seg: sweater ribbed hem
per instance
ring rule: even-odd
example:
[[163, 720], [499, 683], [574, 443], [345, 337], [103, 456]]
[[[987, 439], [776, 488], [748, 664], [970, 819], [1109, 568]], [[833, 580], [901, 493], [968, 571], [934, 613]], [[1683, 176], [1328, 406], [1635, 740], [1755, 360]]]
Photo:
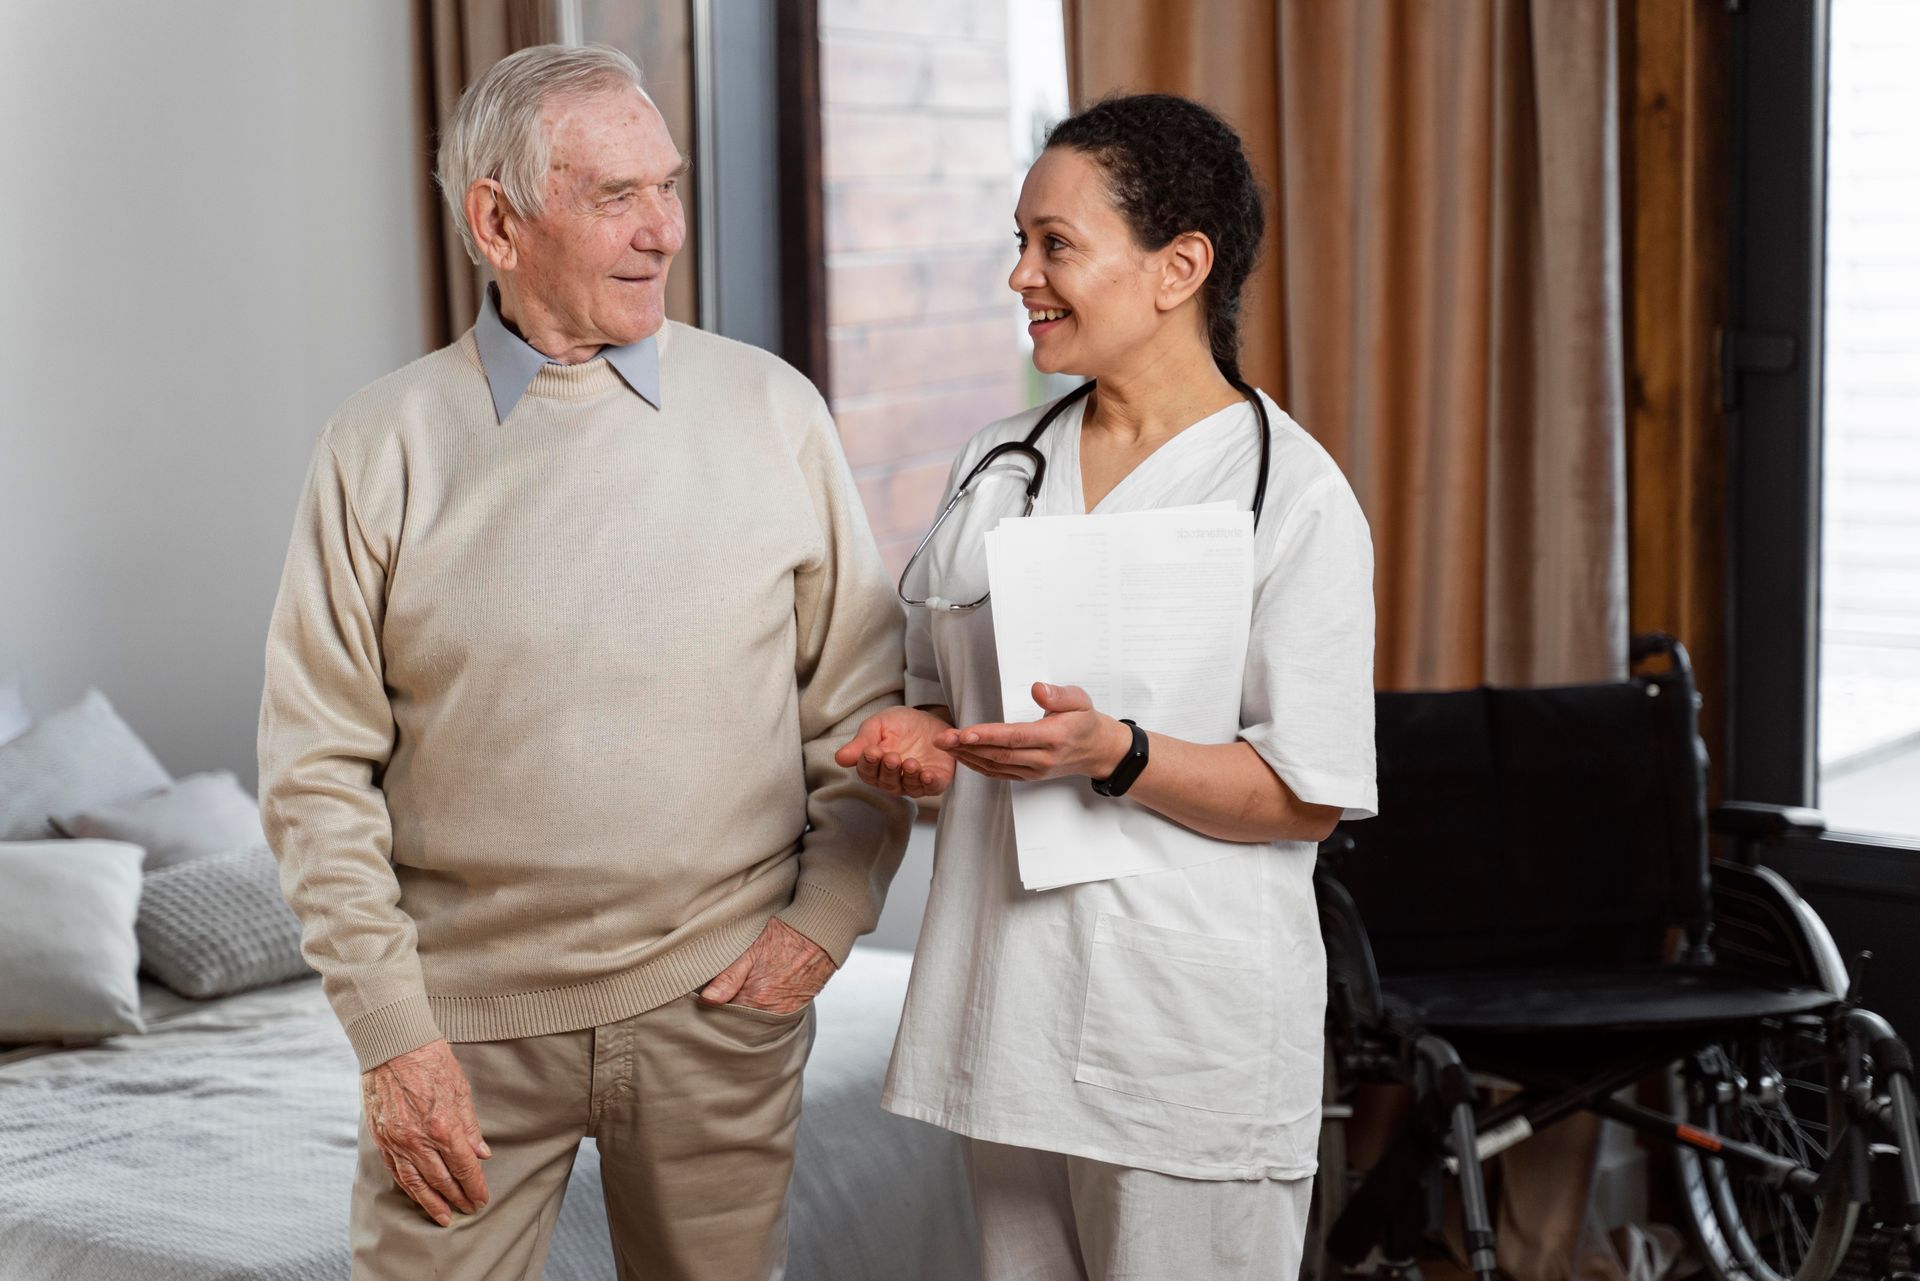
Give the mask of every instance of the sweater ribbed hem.
[[393, 1058], [441, 1039], [442, 1033], [436, 1024], [426, 995], [405, 998], [365, 1014], [344, 1029], [363, 1072]]
[[450, 1042], [492, 1041], [552, 1034], [616, 1022], [661, 1006], [701, 987], [741, 955], [763, 929], [770, 913], [753, 915], [696, 937], [628, 971], [575, 986], [497, 996], [426, 997], [435, 1022]]
[[821, 947], [838, 967], [844, 964], [856, 939], [872, 928], [872, 923], [848, 904], [816, 885], [803, 881], [797, 885], [792, 904], [775, 914], [785, 923]]

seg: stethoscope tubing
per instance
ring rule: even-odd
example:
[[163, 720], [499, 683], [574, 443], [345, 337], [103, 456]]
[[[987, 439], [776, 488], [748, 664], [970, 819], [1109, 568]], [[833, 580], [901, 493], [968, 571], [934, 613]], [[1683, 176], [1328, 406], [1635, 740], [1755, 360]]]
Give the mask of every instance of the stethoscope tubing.
[[[907, 595], [906, 584], [908, 576], [940, 526], [970, 490], [974, 482], [991, 464], [1014, 452], [1032, 458], [1035, 470], [1026, 487], [1023, 516], [1031, 514], [1044, 478], [1046, 460], [1037, 443], [1062, 412], [1091, 393], [1098, 381], [1090, 379], [1051, 404], [1022, 442], [1006, 442], [988, 451], [972, 468], [939, 513], [904, 566], [896, 588], [901, 601], [911, 606], [934, 608], [935, 597], [916, 599]], [[1252, 512], [1256, 529], [1262, 514], [1269, 470], [1272, 434], [1269, 417], [1258, 392], [1236, 380], [1233, 384], [1255, 410], [1260, 429], [1261, 449]], [[970, 610], [987, 602], [988, 594], [972, 602], [939, 602], [937, 607], [955, 611]]]

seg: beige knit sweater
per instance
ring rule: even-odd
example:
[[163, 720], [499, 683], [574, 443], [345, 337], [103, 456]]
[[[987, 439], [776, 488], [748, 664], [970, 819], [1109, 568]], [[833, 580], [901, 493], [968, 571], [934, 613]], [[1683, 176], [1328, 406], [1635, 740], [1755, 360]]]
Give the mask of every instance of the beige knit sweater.
[[659, 332], [662, 410], [633, 395], [604, 360], [544, 368], [505, 424], [498, 424], [471, 334], [356, 393], [326, 427], [314, 452], [269, 632], [259, 738], [262, 813], [287, 898], [303, 921], [303, 946], [365, 1069], [438, 1038], [472, 1041], [547, 1034], [625, 1018], [695, 990], [737, 957], [775, 914], [843, 961], [855, 937], [871, 928], [905, 842], [911, 806], [866, 788], [830, 757], [867, 714], [900, 700], [902, 620], [821, 398], [800, 374], [758, 350], [670, 322]]

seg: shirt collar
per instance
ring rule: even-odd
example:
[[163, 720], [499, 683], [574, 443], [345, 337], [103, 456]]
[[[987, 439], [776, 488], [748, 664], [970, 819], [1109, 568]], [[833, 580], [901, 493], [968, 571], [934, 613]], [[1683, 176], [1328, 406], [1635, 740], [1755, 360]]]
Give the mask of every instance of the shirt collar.
[[[474, 330], [479, 356], [488, 382], [498, 421], [504, 423], [545, 364], [556, 363], [509, 329], [499, 314], [496, 284], [488, 282]], [[658, 410], [661, 406], [660, 378], [657, 335], [651, 335], [633, 344], [603, 347], [599, 353], [631, 389]]]

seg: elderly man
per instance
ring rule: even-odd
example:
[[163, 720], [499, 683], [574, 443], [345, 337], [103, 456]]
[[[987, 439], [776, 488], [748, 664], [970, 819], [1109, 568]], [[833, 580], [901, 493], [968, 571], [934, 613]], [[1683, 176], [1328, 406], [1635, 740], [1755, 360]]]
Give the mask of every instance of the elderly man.
[[537, 1277], [580, 1139], [596, 1138], [620, 1275], [721, 1281], [778, 1275], [784, 1266], [786, 1201], [815, 994], [874, 920], [905, 840], [909, 806], [866, 788], [831, 758], [867, 715], [900, 699], [902, 621], [821, 398], [802, 376], [763, 352], [664, 320], [664, 280], [686, 232], [678, 187], [688, 168], [627, 57], [608, 49], [543, 46], [504, 59], [467, 91], [443, 137], [438, 176], [468, 250], [497, 277], [472, 331], [354, 395], [324, 429], [313, 457], [269, 634], [259, 740], [263, 816], [313, 963], [362, 1066], [364, 1113], [351, 1223], [356, 1277]]

